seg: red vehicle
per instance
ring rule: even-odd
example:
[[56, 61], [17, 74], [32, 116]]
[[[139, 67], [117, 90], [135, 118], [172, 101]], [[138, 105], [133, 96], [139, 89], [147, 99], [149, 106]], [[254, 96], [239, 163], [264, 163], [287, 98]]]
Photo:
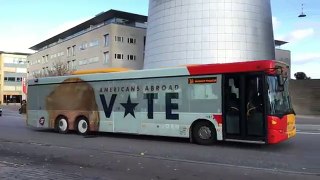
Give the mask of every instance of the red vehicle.
[[295, 118], [295, 114], [290, 99], [288, 88], [288, 83], [287, 78], [289, 66], [284, 63], [272, 60], [263, 60], [261, 61], [242, 62], [236, 63], [217, 64], [198, 66], [192, 66], [188, 68], [191, 74], [195, 74], [199, 75], [206, 74], [223, 74], [222, 97], [223, 95], [223, 111], [222, 115], [223, 135], [224, 140], [248, 142], [262, 142], [270, 144], [278, 143], [296, 135]]

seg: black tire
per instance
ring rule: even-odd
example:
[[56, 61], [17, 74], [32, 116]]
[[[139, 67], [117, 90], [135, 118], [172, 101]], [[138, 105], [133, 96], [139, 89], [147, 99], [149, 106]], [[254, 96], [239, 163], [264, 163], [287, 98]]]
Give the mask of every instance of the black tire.
[[83, 117], [79, 117], [81, 118], [78, 118], [76, 126], [77, 128], [77, 132], [81, 135], [88, 135], [90, 131], [90, 127], [89, 122], [87, 119], [88, 118]]
[[213, 124], [207, 121], [200, 121], [196, 123], [192, 129], [193, 138], [195, 143], [202, 145], [209, 145], [213, 144], [216, 140], [216, 131]]
[[59, 133], [63, 134], [67, 134], [69, 131], [69, 126], [68, 119], [66, 117], [60, 116], [56, 121], [56, 129]]

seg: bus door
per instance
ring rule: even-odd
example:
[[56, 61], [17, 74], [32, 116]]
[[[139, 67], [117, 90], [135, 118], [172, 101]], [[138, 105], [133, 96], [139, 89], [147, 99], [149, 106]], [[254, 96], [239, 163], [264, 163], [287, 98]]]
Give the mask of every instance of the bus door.
[[264, 104], [264, 84], [263, 75], [255, 74], [233, 74], [231, 75], [224, 75], [224, 99], [223, 103], [224, 107], [223, 127], [225, 139], [243, 140], [250, 141], [266, 141], [266, 120]]

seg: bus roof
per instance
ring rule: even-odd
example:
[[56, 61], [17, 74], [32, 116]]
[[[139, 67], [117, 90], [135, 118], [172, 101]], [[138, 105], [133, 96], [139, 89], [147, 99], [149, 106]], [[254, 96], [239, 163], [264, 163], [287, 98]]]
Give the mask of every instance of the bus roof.
[[92, 70], [87, 70], [87, 72], [95, 72], [87, 75], [85, 72], [69, 76], [58, 76], [29, 80], [28, 85], [44, 84], [59, 83], [63, 80], [71, 77], [75, 77], [80, 78], [85, 81], [94, 81], [109, 80], [132, 79], [137, 79], [150, 78], [163, 77], [182, 76], [186, 76], [190, 75], [194, 76], [199, 75], [220, 74], [227, 73], [250, 72], [266, 71], [274, 68], [280, 63], [273, 60], [260, 60], [256, 61], [238, 62], [233, 63], [217, 64], [208, 64], [192, 65], [173, 67], [169, 68], [149, 69], [141, 70], [119, 71], [110, 71], [107, 73], [102, 71]]
[[187, 66], [188, 69], [190, 73], [190, 75], [199, 75], [212, 74], [229, 73], [250, 72], [265, 71], [271, 69], [276, 68], [276, 65], [278, 65], [282, 64], [283, 66], [287, 66], [285, 63], [273, 60], [260, 60], [256, 61], [238, 62], [233, 63], [215, 64], [207, 64], [195, 66]]

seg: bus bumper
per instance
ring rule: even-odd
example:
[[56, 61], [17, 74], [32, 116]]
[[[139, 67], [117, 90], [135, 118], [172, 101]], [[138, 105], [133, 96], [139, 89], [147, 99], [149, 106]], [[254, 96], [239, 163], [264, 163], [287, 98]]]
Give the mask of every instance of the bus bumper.
[[282, 141], [284, 141], [290, 138], [295, 136], [296, 134], [296, 128], [295, 128], [290, 131], [285, 132], [282, 130], [269, 130], [268, 140], [268, 144], [276, 144]]
[[268, 119], [268, 144], [275, 144], [288, 139], [295, 136], [296, 134], [295, 117], [293, 114], [289, 114], [289, 115], [284, 116], [281, 118], [273, 116], [269, 116]]

